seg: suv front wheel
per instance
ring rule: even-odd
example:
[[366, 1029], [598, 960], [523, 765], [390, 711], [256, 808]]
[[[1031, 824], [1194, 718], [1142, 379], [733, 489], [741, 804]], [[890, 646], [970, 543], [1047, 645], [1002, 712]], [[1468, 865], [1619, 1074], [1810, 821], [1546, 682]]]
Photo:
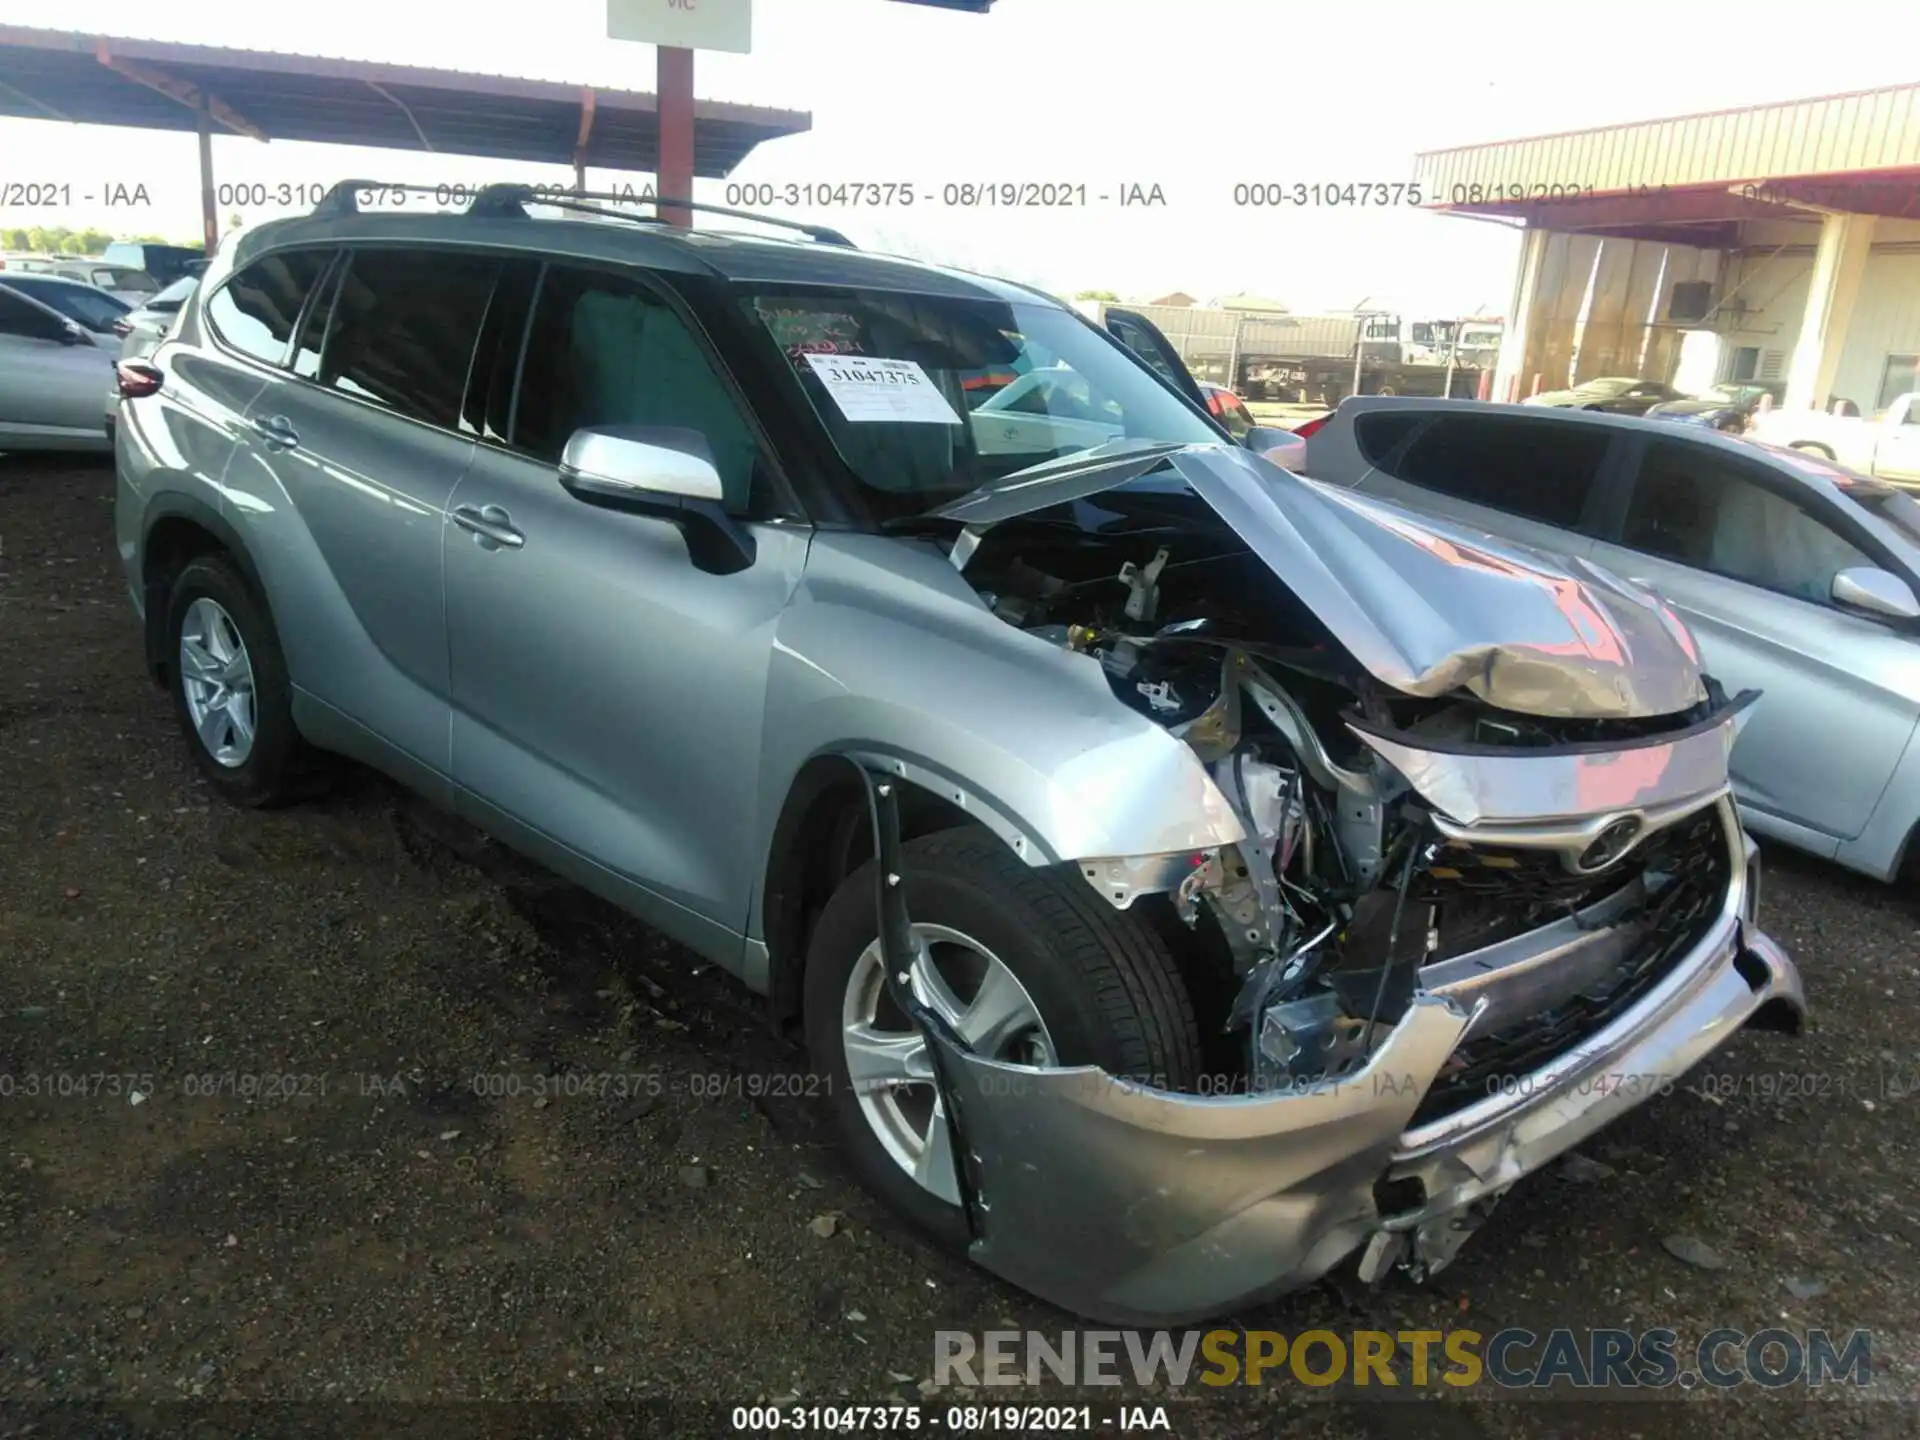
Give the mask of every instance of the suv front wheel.
[[[985, 830], [969, 827], [927, 835], [902, 846], [902, 879], [917, 952], [919, 993], [978, 1053], [1010, 1064], [1036, 1066], [1097, 1065], [1113, 1075], [1184, 1089], [1199, 1073], [1199, 1036], [1189, 993], [1163, 940], [1138, 914], [1113, 909], [1071, 870], [1032, 868]], [[959, 1247], [968, 1239], [945, 1115], [933, 1083], [926, 1040], [889, 993], [880, 959], [873, 861], [843, 881], [824, 909], [809, 946], [804, 983], [805, 1029], [814, 1069], [823, 1077], [849, 1164], [865, 1184], [936, 1238]]]

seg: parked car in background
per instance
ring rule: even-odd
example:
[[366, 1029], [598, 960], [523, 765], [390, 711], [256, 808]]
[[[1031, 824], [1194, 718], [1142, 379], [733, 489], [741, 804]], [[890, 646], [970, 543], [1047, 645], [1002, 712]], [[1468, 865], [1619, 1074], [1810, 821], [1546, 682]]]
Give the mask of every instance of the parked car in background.
[[120, 340], [129, 332], [128, 316], [131, 308], [126, 301], [85, 282], [52, 273], [13, 273], [0, 274], [0, 282], [14, 291], [52, 309], [98, 338], [117, 355]]
[[58, 257], [35, 252], [6, 252], [0, 255], [0, 273], [51, 273], [58, 262]]
[[1206, 401], [1208, 410], [1236, 440], [1284, 468], [1295, 469], [1304, 461], [1305, 443], [1284, 427], [1263, 427], [1240, 397], [1231, 390], [1210, 382], [1196, 382]]
[[1750, 437], [1811, 454], [1872, 477], [1904, 485], [1920, 486], [1920, 391], [1899, 396], [1878, 417], [1868, 418], [1805, 410], [1786, 411], [1774, 410], [1756, 417]]
[[1539, 393], [1521, 402], [1533, 406], [1577, 409], [1624, 415], [1642, 415], [1654, 405], [1688, 399], [1685, 393], [1665, 383], [1636, 377], [1602, 377], [1583, 382], [1571, 388]]
[[0, 451], [105, 450], [109, 439], [102, 423], [101, 396], [112, 380], [119, 341], [111, 332], [101, 335], [24, 291], [26, 282], [39, 281], [86, 290], [90, 288], [46, 276], [8, 272], [0, 273]]
[[1229, 388], [1208, 382], [1198, 382], [1210, 413], [1221, 423], [1236, 440], [1243, 438], [1257, 423], [1242, 398]]
[[144, 271], [163, 286], [183, 277], [196, 274], [206, 265], [205, 247], [189, 247], [141, 242], [113, 242], [107, 246], [101, 258], [106, 263]]
[[[818, 228], [810, 242], [528, 215], [526, 186], [490, 188], [467, 215], [357, 213], [348, 188], [312, 216], [249, 227], [221, 254], [120, 411], [116, 537], [152, 667], [208, 786], [240, 805], [296, 799], [335, 750], [385, 769], [743, 978], [805, 1034], [829, 1115], [862, 1179], [932, 1234], [1067, 1309], [1130, 1325], [1193, 1320], [1308, 1284], [1351, 1259], [1368, 1279], [1443, 1266], [1501, 1193], [1652, 1093], [1608, 1079], [1685, 1071], [1744, 1026], [1797, 1030], [1804, 1004], [1793, 962], [1757, 928], [1757, 861], [1727, 792], [1726, 751], [1744, 710], [1701, 673], [1685, 630], [1650, 598], [1590, 569], [1302, 480], [1230, 440], [1163, 333], [1113, 309], [1105, 331], [1027, 287], [863, 253]], [[1000, 370], [1017, 378], [971, 409], [963, 379]]]
[[186, 302], [197, 288], [198, 280], [193, 277], [184, 277], [173, 282], [125, 316], [128, 328], [123, 356], [143, 355], [151, 352], [165, 336]]
[[93, 260], [59, 261], [51, 273], [92, 285], [126, 301], [130, 306], [137, 306], [158, 293], [162, 286], [145, 271]]
[[1777, 405], [1784, 387], [1777, 383], [1727, 382], [1712, 387], [1702, 394], [1688, 399], [1663, 402], [1652, 406], [1644, 413], [1650, 418], [1703, 426], [1730, 434], [1744, 434], [1764, 399], [1770, 396]]
[[1799, 452], [1656, 421], [1472, 403], [1367, 398], [1347, 400], [1308, 440], [1307, 470], [1313, 477], [1600, 565], [1664, 596], [1695, 633], [1706, 668], [1730, 688], [1763, 691], [1733, 753], [1732, 771], [1749, 828], [1882, 879], [1893, 879], [1914, 854], [1920, 800], [1920, 510], [1904, 492]]

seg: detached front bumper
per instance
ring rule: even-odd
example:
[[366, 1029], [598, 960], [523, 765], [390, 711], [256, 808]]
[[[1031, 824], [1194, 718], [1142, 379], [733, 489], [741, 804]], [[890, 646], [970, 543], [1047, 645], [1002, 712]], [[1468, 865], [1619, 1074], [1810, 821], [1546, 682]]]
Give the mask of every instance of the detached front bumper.
[[1074, 1313], [1110, 1323], [1157, 1327], [1197, 1321], [1310, 1284], [1356, 1255], [1363, 1278], [1376, 1278], [1397, 1262], [1421, 1274], [1442, 1266], [1503, 1190], [1677, 1080], [1745, 1025], [1796, 1031], [1805, 1008], [1800, 978], [1790, 958], [1747, 919], [1751, 897], [1743, 867], [1723, 912], [1695, 947], [1634, 1005], [1545, 1067], [1463, 1109], [1410, 1129], [1415, 1110], [1473, 1019], [1455, 1000], [1421, 994], [1362, 1071], [1285, 1094], [1215, 1097], [1171, 1093], [1116, 1079], [1095, 1067], [1042, 1071], [979, 1059], [937, 1033], [931, 1037], [964, 1155], [976, 1261]]

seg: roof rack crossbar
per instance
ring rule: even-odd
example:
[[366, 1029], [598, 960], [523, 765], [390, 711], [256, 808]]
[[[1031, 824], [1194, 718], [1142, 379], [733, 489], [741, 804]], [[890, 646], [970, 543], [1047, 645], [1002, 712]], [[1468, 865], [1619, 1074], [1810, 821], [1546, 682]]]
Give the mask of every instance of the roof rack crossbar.
[[[628, 207], [640, 206], [710, 213], [795, 231], [819, 242], [855, 250], [854, 242], [838, 229], [766, 215], [758, 212], [670, 197], [622, 195], [616, 192], [547, 191], [525, 183], [490, 183], [469, 190], [467, 186], [400, 184], [364, 179], [341, 180], [327, 190], [310, 214], [313, 219], [362, 214], [357, 197], [362, 190], [434, 195], [444, 200], [450, 193], [459, 198], [472, 197], [465, 213], [470, 216], [526, 218], [526, 204], [536, 204], [646, 224], [667, 224], [658, 216], [633, 215]], [[583, 202], [609, 201], [624, 207], [616, 210]]]

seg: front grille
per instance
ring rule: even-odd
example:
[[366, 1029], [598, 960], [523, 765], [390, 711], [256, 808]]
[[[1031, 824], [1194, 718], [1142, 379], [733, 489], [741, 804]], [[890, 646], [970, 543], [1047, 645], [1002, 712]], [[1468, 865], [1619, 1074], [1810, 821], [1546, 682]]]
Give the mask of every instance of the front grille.
[[[1732, 877], [1732, 857], [1718, 806], [1712, 806], [1648, 840], [1600, 886], [1597, 877], [1570, 876], [1554, 857], [1536, 853], [1518, 866], [1468, 867], [1436, 860], [1440, 867], [1474, 874], [1478, 895], [1497, 900], [1498, 884], [1487, 875], [1512, 875], [1511, 910], [1538, 915], [1547, 909], [1566, 914], [1567, 898], [1551, 892], [1567, 882], [1585, 883], [1586, 891], [1570, 897], [1576, 905], [1589, 904], [1633, 877], [1644, 875], [1650, 894], [1635, 916], [1646, 931], [1641, 945], [1604, 979], [1552, 1009], [1492, 1033], [1472, 1037], [1456, 1051], [1412, 1118], [1416, 1126], [1442, 1117], [1519, 1082], [1597, 1032], [1636, 1003], [1700, 942], [1721, 914]], [[1548, 874], [1541, 861], [1559, 874]]]

